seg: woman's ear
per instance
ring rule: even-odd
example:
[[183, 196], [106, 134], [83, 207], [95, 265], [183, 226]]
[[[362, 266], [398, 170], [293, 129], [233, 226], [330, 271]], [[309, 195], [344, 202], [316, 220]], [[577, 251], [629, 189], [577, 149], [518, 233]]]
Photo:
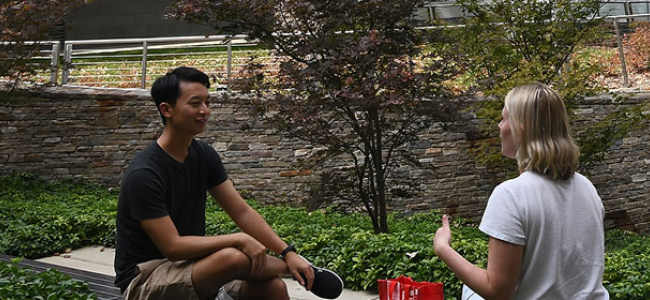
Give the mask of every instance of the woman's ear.
[[166, 102], [162, 102], [161, 104], [160, 102], [159, 108], [161, 115], [162, 115], [167, 118], [171, 118], [172, 114], [173, 106], [170, 104]]

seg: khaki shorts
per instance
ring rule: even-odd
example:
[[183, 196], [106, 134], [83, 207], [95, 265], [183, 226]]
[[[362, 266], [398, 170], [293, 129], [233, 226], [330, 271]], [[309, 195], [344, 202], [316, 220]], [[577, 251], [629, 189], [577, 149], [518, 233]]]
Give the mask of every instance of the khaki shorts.
[[[136, 275], [123, 294], [123, 300], [173, 300], [180, 299], [197, 300], [199, 299], [192, 283], [191, 277], [193, 261], [178, 261], [174, 262], [167, 259], [156, 259], [136, 265]], [[225, 285], [224, 290], [234, 299], [238, 299], [241, 286], [241, 281], [236, 280]]]

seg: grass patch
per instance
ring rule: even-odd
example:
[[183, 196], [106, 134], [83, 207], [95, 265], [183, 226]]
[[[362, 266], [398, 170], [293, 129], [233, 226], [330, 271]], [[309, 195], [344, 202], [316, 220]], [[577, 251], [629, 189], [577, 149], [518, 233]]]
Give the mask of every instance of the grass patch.
[[[445, 299], [460, 299], [461, 283], [433, 253], [432, 239], [440, 224], [440, 213], [436, 211], [405, 216], [394, 213], [389, 214], [390, 234], [374, 234], [367, 215], [360, 213], [342, 213], [328, 209], [309, 212], [305, 209], [282, 206], [266, 206], [254, 201], [249, 201], [279, 235], [296, 246], [300, 253], [317, 264], [334, 270], [340, 274], [348, 288], [374, 290], [378, 279], [396, 277], [403, 274], [420, 281], [445, 282]], [[79, 181], [44, 182], [26, 174], [0, 177], [0, 253], [33, 258], [45, 256], [71, 248], [100, 244], [109, 246], [114, 244], [117, 191], [93, 184]], [[650, 242], [647, 237], [620, 230], [609, 230], [606, 234], [607, 251], [604, 281], [613, 299], [650, 299]], [[452, 224], [454, 234], [453, 247], [474, 263], [485, 267], [487, 256], [487, 237], [478, 231], [475, 225], [457, 217]], [[213, 201], [208, 201], [207, 233], [211, 235], [237, 232], [238, 228]]]

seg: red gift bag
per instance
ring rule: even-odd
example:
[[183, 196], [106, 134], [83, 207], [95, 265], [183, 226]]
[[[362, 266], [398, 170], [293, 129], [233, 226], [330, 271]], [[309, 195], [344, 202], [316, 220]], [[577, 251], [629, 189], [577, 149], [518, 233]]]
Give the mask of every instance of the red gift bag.
[[402, 275], [396, 279], [378, 279], [379, 300], [444, 300], [443, 283], [419, 282], [413, 281], [411, 277], [407, 277]]

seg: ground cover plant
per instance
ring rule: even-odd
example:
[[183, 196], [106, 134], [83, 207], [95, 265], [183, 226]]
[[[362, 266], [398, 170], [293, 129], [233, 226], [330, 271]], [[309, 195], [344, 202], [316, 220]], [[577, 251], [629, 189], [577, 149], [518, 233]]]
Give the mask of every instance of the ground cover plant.
[[115, 237], [116, 195], [110, 191], [89, 183], [66, 181], [46, 183], [26, 174], [0, 177], [0, 236], [0, 253], [29, 258], [36, 258], [51, 255], [69, 248], [75, 248], [91, 244], [114, 244]]
[[[407, 215], [394, 212], [388, 214], [391, 234], [375, 234], [371, 223], [363, 213], [343, 213], [328, 209], [309, 211], [303, 208], [280, 206], [266, 206], [254, 201], [249, 202], [259, 211], [279, 235], [297, 246], [300, 253], [317, 264], [334, 270], [340, 274], [348, 288], [374, 290], [378, 279], [396, 277], [403, 274], [420, 281], [444, 282], [446, 299], [459, 299], [461, 284], [446, 266], [434, 256], [432, 244], [433, 235], [440, 225], [440, 213], [436, 211]], [[0, 253], [33, 258], [51, 255], [66, 249], [98, 244], [114, 245], [117, 192], [102, 186], [79, 181], [44, 182], [30, 175], [0, 176]], [[609, 230], [606, 234], [607, 249], [604, 282], [613, 299], [650, 299], [650, 240], [646, 237], [622, 230]], [[458, 218], [452, 222], [454, 236], [452, 244], [463, 256], [485, 267], [487, 255], [487, 238], [471, 223]], [[213, 201], [208, 201], [207, 234], [225, 234], [238, 231], [237, 227]], [[22, 272], [13, 268], [10, 273]], [[7, 281], [0, 275], [0, 283]]]
[[49, 269], [40, 273], [35, 272], [27, 268], [20, 267], [16, 264], [21, 260], [17, 259], [10, 263], [0, 262], [0, 299], [9, 300], [38, 299], [36, 300], [92, 300], [97, 299], [97, 296], [89, 290], [87, 283], [73, 279], [67, 275], [53, 269]]

